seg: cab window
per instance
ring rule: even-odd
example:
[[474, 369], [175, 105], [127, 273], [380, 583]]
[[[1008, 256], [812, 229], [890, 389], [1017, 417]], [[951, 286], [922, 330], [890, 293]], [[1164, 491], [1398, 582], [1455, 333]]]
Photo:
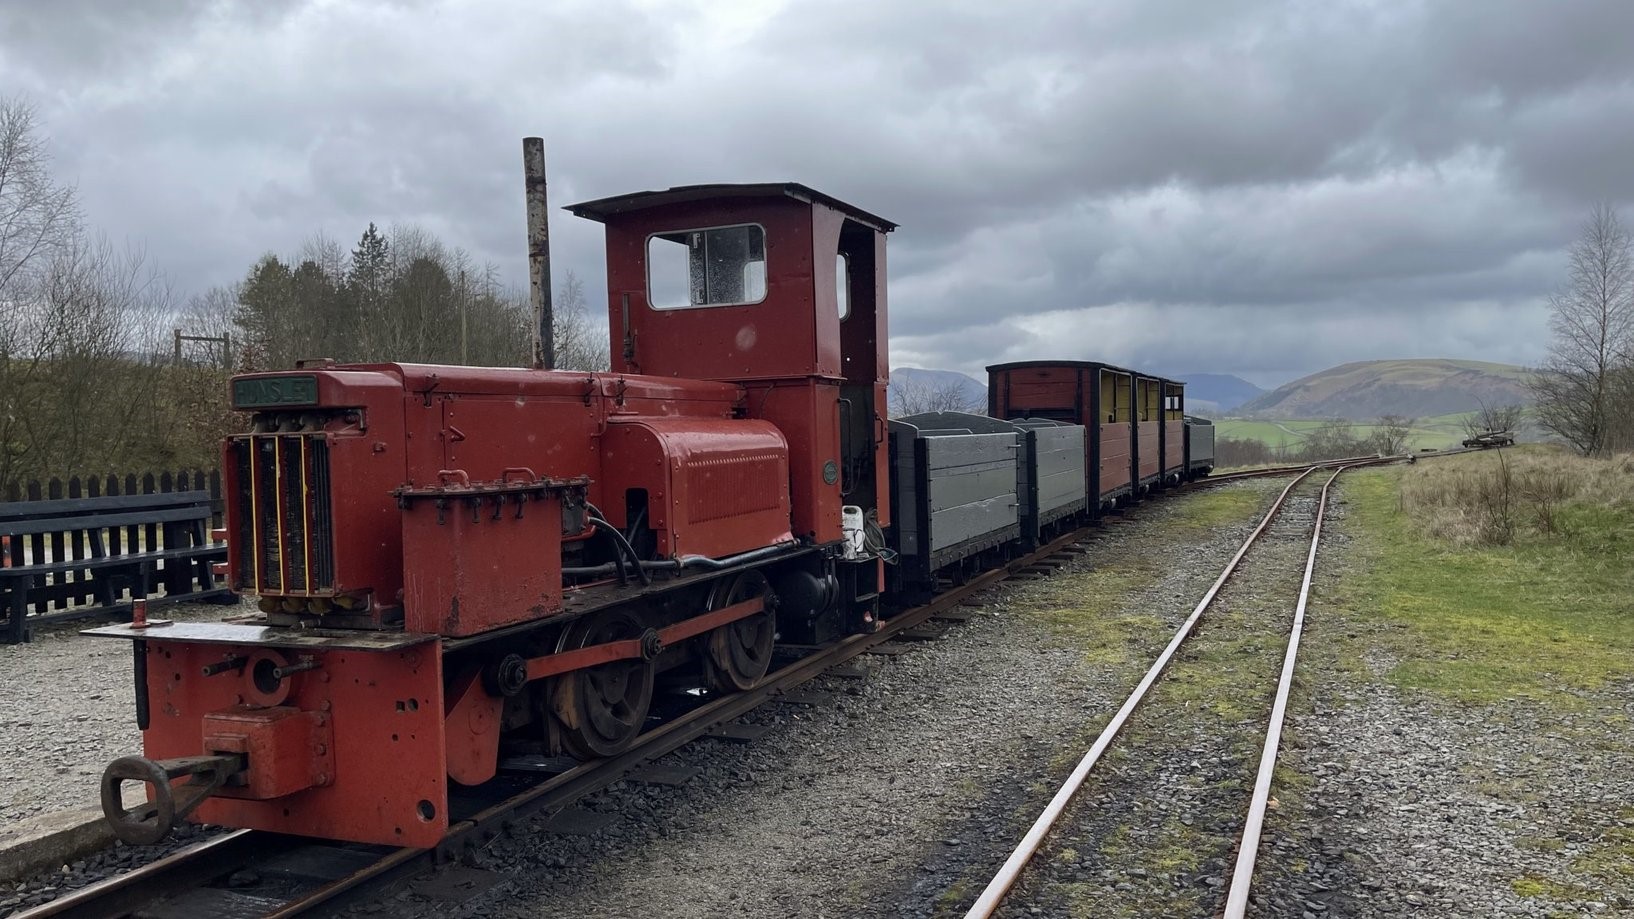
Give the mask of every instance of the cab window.
[[655, 234], [647, 239], [648, 302], [654, 309], [664, 309], [751, 304], [763, 301], [767, 292], [765, 232], [759, 225], [742, 225]]

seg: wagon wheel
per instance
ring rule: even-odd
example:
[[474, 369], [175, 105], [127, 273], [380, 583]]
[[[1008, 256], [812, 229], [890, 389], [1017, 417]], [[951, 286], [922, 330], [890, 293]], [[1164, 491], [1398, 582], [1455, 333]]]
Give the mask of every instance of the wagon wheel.
[[[550, 698], [551, 708], [562, 726], [562, 740], [569, 753], [582, 760], [614, 755], [631, 745], [644, 725], [653, 693], [654, 670], [650, 660], [620, 660], [565, 674], [554, 679]], [[630, 611], [612, 611], [571, 622], [564, 633], [558, 650], [566, 651], [603, 643], [641, 637], [647, 627]]]
[[747, 690], [757, 684], [768, 670], [776, 637], [775, 597], [765, 576], [760, 571], [747, 571], [717, 582], [710, 595], [708, 606], [712, 611], [758, 597], [764, 598], [765, 607], [762, 611], [716, 628], [709, 633], [705, 663], [706, 678], [711, 688], [722, 690]]

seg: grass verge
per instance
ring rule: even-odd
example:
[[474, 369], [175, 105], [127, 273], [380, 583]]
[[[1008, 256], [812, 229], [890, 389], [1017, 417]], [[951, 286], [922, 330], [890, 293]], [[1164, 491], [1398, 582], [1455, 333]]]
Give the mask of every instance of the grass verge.
[[1404, 476], [1409, 494], [1418, 475], [1449, 477], [1483, 472], [1473, 461], [1491, 459], [1482, 455], [1433, 461], [1466, 466], [1425, 471], [1398, 468], [1352, 473], [1344, 487], [1364, 561], [1337, 589], [1339, 600], [1365, 616], [1372, 612], [1392, 627], [1383, 641], [1398, 660], [1389, 676], [1399, 687], [1436, 693], [1462, 702], [1483, 703], [1513, 697], [1565, 706], [1634, 672], [1634, 569], [1628, 560], [1634, 548], [1634, 508], [1619, 502], [1570, 504], [1560, 510], [1570, 523], [1558, 534], [1517, 539], [1507, 545], [1472, 545], [1437, 536], [1402, 500]]

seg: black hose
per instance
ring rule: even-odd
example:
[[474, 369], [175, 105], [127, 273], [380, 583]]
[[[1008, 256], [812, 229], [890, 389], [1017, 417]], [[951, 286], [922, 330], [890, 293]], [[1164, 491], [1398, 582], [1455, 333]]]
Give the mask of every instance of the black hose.
[[644, 586], [651, 584], [651, 579], [645, 568], [629, 542], [620, 531], [598, 515], [589, 517], [590, 522], [600, 529], [604, 529], [609, 537], [614, 541], [616, 549], [622, 553], [616, 558], [615, 567], [622, 572], [624, 568], [623, 558], [627, 556], [634, 567], [637, 574]]
[[720, 559], [694, 555], [682, 557], [673, 561], [676, 568], [699, 567], [711, 570], [719, 570], [784, 552], [798, 544], [791, 541], [757, 549]]
[[627, 539], [633, 546], [633, 542], [645, 521], [647, 514], [647, 506], [642, 506], [635, 519], [631, 524], [629, 529], [625, 534]]
[[[599, 528], [604, 528], [615, 543], [617, 548], [624, 551], [634, 566], [643, 586], [650, 586], [651, 579], [633, 547], [620, 530], [607, 522], [604, 515], [592, 504], [587, 503], [586, 507], [589, 513], [588, 520]], [[622, 562], [615, 566], [622, 571]]]
[[628, 572], [625, 563], [625, 555], [615, 541], [614, 562], [619, 582], [621, 586], [627, 585], [629, 578]]
[[877, 511], [870, 510], [864, 520], [865, 547], [875, 555], [888, 564], [897, 564], [898, 553], [888, 547], [883, 531], [878, 521]]
[[[710, 570], [719, 570], [783, 552], [799, 544], [793, 542], [785, 542], [721, 559], [715, 559], [704, 556], [684, 556], [678, 559], [650, 561], [640, 561], [639, 568], [644, 572], [648, 570], [680, 570], [691, 567], [698, 567]], [[594, 576], [612, 574], [615, 568], [612, 562], [598, 566], [563, 568], [563, 575]]]

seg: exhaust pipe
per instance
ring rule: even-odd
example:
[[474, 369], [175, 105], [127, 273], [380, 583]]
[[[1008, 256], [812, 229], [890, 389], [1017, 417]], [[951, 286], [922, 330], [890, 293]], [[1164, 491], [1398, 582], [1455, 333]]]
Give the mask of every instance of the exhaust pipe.
[[555, 369], [552, 293], [551, 287], [545, 163], [543, 141], [538, 137], [526, 137], [523, 143], [530, 285], [530, 299], [534, 315], [533, 369]]

